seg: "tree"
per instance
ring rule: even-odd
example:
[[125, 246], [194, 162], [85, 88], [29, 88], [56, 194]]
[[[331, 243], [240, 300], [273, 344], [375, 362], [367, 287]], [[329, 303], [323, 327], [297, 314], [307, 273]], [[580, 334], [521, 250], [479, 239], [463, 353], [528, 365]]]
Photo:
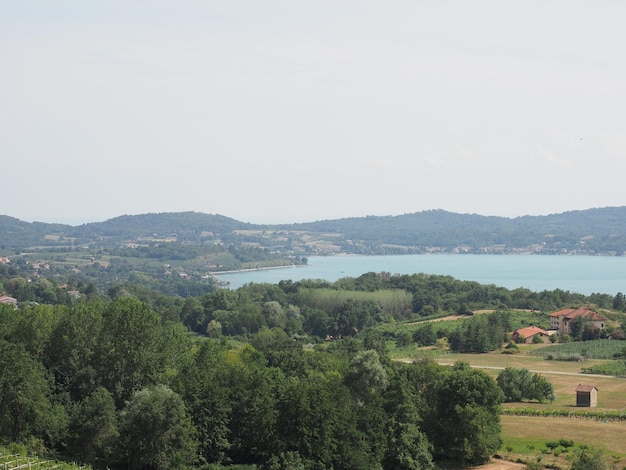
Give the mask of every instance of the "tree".
[[588, 447], [584, 446], [577, 454], [572, 463], [571, 470], [609, 470], [609, 465], [602, 449], [595, 447]]
[[246, 346], [230, 359], [234, 362], [229, 369], [226, 385], [228, 392], [230, 443], [227, 456], [236, 462], [245, 463], [254, 463], [265, 459], [274, 454], [277, 446], [276, 441], [276, 412], [275, 405], [278, 385], [284, 380], [281, 372], [275, 368], [268, 368], [264, 355], [250, 346]]
[[378, 331], [372, 330], [367, 330], [363, 339], [363, 348], [366, 350], [372, 350], [376, 351], [381, 358], [385, 356], [387, 352], [386, 344], [386, 340], [382, 333]]
[[501, 430], [499, 412], [503, 396], [502, 392], [493, 379], [482, 371], [471, 369], [466, 363], [458, 363], [435, 384], [434, 405], [431, 409], [425, 429], [434, 446], [434, 455], [461, 463], [476, 465], [486, 462], [493, 453], [499, 449], [502, 442], [500, 435]]
[[544, 377], [538, 374], [531, 374], [529, 370], [507, 367], [500, 373], [496, 379], [497, 384], [503, 392], [505, 402], [520, 402], [525, 399], [528, 400], [536, 400], [540, 402], [549, 401], [554, 401], [555, 397], [554, 390], [552, 384]]
[[432, 323], [429, 322], [415, 331], [413, 337], [413, 341], [417, 343], [421, 346], [430, 346], [435, 344], [437, 340], [437, 336], [434, 330]]
[[159, 385], [136, 392], [122, 413], [122, 438], [124, 442], [128, 466], [132, 469], [151, 468], [157, 470], [168, 469], [183, 465], [188, 465], [194, 462], [198, 444], [196, 440], [196, 431], [186, 411], [184, 403], [180, 396], [164, 385]]
[[107, 305], [104, 310], [102, 327], [96, 354], [96, 369], [102, 385], [113, 393], [118, 408], [122, 407], [135, 391], [156, 383], [158, 374], [162, 371], [164, 359], [162, 353], [162, 330], [160, 318], [146, 304], [131, 298], [119, 298]]
[[287, 451], [271, 457], [267, 463], [263, 468], [266, 470], [307, 470], [307, 464], [297, 451]]
[[354, 335], [366, 327], [371, 325], [381, 315], [381, 310], [378, 304], [372, 300], [362, 300], [348, 299], [335, 308], [332, 314], [335, 324], [335, 334], [346, 336]]
[[379, 354], [373, 350], [367, 350], [358, 353], [350, 362], [349, 370], [346, 376], [346, 383], [358, 398], [366, 399], [371, 395], [380, 393], [384, 391], [388, 384], [387, 372], [381, 363]]
[[396, 334], [396, 347], [401, 348], [409, 345], [412, 344], [413, 340], [413, 335], [408, 331], [404, 330]]
[[205, 320], [206, 317], [204, 308], [202, 303], [198, 298], [190, 297], [185, 300], [181, 310], [181, 320], [183, 324], [193, 331], [202, 332], [202, 326], [206, 323]]
[[51, 412], [51, 405], [48, 399], [49, 385], [45, 377], [45, 371], [42, 364], [25, 351], [23, 346], [10, 343], [0, 338], [0, 439], [14, 442], [23, 437], [33, 436], [42, 436], [47, 419]]
[[553, 385], [544, 377], [538, 374], [533, 374], [529, 387], [529, 390], [526, 397], [530, 400], [534, 399], [542, 403], [546, 401], [553, 402], [556, 398]]
[[282, 452], [297, 451], [304, 460], [315, 465], [308, 468], [317, 469], [335, 468], [340, 469], [367, 469], [376, 468], [366, 434], [358, 428], [356, 419], [361, 410], [354, 409], [354, 403], [346, 386], [335, 378], [326, 379], [318, 374], [312, 374], [308, 377], [300, 379], [295, 377], [288, 379], [277, 403], [279, 442]]
[[53, 373], [56, 386], [59, 392], [67, 392], [73, 400], [78, 401], [82, 400], [93, 392], [101, 383], [96, 370], [98, 343], [101, 337], [104, 306], [103, 302], [89, 302], [78, 304], [59, 313], [59, 320], [55, 329], [52, 334], [50, 343], [46, 352], [48, 369]]
[[589, 324], [589, 320], [581, 316], [576, 316], [570, 323], [570, 335], [573, 341], [583, 341], [583, 335], [586, 329]]
[[99, 387], [90, 395], [85, 398], [80, 404], [73, 420], [73, 440], [71, 447], [74, 451], [75, 455], [83, 461], [100, 467], [112, 458], [118, 446], [119, 432], [115, 404], [112, 396], [104, 387]]
[[432, 447], [425, 433], [419, 429], [422, 421], [417, 408], [418, 400], [409, 383], [409, 379], [405, 375], [410, 368], [415, 369], [414, 365], [402, 365], [396, 366], [396, 373], [391, 375], [390, 384], [385, 394], [387, 418], [386, 422], [387, 430], [386, 434], [387, 438], [385, 455], [382, 461], [384, 470], [417, 470], [433, 468]]
[[519, 369], [507, 367], [497, 376], [496, 381], [498, 385], [503, 392], [505, 402], [521, 402], [527, 395], [531, 380], [530, 371], [526, 369]]
[[225, 461], [226, 453], [230, 447], [229, 437], [231, 433], [229, 429], [231, 409], [229, 396], [230, 390], [228, 383], [230, 373], [224, 355], [224, 351], [218, 341], [208, 340], [201, 343], [191, 362], [185, 365], [178, 376], [177, 384], [196, 429], [199, 442], [199, 450], [203, 458], [210, 463], [221, 463]]

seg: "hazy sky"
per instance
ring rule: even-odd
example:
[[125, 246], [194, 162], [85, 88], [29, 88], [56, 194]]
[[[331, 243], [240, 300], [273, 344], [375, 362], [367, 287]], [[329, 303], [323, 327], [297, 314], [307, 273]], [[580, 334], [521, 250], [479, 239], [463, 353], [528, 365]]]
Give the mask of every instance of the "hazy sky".
[[393, 215], [432, 209], [513, 217], [626, 204], [626, 2], [621, 0], [429, 1], [403, 0], [294, 0], [266, 1], [5, 0], [0, 2], [0, 159], [3, 175], [0, 187], [1, 213], [25, 220], [57, 221], [75, 224], [146, 212], [196, 211], [220, 214], [248, 222], [283, 223], [368, 215]]

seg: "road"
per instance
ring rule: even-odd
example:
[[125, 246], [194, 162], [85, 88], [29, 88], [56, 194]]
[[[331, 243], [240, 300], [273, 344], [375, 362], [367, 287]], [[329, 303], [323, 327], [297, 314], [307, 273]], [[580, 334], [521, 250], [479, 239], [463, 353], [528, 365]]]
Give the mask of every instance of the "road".
[[[591, 378], [591, 377], [612, 378], [616, 378], [618, 377], [598, 374], [589, 374], [569, 372], [556, 371], [534, 370], [529, 370], [530, 372], [535, 373], [549, 375], [560, 375], [577, 376]], [[504, 370], [506, 367], [490, 366], [474, 365], [470, 365], [470, 367], [479, 369], [498, 370]], [[438, 365], [442, 365], [451, 366], [455, 363], [451, 362], [438, 361]]]

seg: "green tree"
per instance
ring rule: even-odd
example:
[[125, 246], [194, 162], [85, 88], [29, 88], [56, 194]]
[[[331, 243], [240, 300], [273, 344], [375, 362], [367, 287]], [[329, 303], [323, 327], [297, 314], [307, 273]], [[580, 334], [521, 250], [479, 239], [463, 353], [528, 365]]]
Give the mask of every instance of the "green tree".
[[526, 393], [528, 400], [536, 400], [542, 403], [546, 401], [553, 402], [556, 398], [556, 397], [553, 385], [544, 377], [538, 374], [533, 374], [530, 382], [528, 392]]
[[372, 350], [376, 351], [381, 358], [386, 357], [387, 349], [386, 340], [382, 333], [378, 331], [372, 330], [367, 330], [363, 338], [363, 349], [368, 350]]
[[218, 341], [209, 340], [203, 341], [194, 355], [193, 360], [183, 367], [179, 375], [177, 384], [196, 429], [199, 442], [199, 450], [203, 458], [210, 463], [223, 463], [230, 445], [230, 421], [231, 415], [229, 378], [230, 371], [225, 358], [225, 352]]
[[184, 403], [180, 396], [164, 385], [159, 385], [136, 392], [122, 412], [122, 435], [129, 468], [134, 469], [149, 468], [157, 470], [174, 468], [192, 464], [196, 458], [196, 451], [198, 444], [196, 438], [196, 431], [186, 411]]
[[544, 377], [538, 374], [531, 374], [529, 370], [507, 367], [500, 373], [496, 379], [497, 384], [503, 392], [505, 402], [520, 402], [525, 399], [528, 400], [536, 400], [540, 402], [549, 401], [554, 401], [555, 398], [554, 389], [551, 383]]
[[59, 320], [52, 334], [46, 353], [48, 369], [53, 373], [56, 387], [58, 392], [68, 392], [73, 401], [79, 401], [94, 392], [101, 383], [96, 371], [98, 343], [101, 336], [103, 321], [104, 302], [87, 302], [77, 304], [59, 313]]
[[230, 409], [229, 420], [230, 433], [229, 437], [230, 445], [226, 456], [233, 461], [244, 463], [252, 463], [264, 460], [275, 453], [277, 447], [276, 440], [276, 423], [277, 419], [276, 404], [278, 388], [284, 380], [282, 372], [275, 368], [269, 368], [263, 355], [249, 345], [238, 352], [235, 357], [231, 357], [232, 364], [229, 369], [229, 373], [226, 388], [229, 392], [228, 403]]
[[105, 387], [112, 392], [119, 408], [130, 398], [135, 391], [155, 383], [164, 365], [164, 358], [161, 352], [163, 331], [159, 317], [146, 304], [132, 298], [119, 298], [107, 305], [103, 313], [103, 322], [96, 355], [96, 365], [97, 375]]
[[45, 371], [43, 365], [26, 352], [23, 346], [10, 343], [0, 338], [0, 439], [14, 442], [29, 436], [42, 436], [47, 421], [52, 411], [48, 396], [50, 392], [49, 384], [45, 377]]
[[206, 315], [204, 306], [200, 299], [192, 297], [185, 299], [181, 311], [181, 320], [183, 324], [193, 331], [201, 333], [206, 331], [206, 326], [203, 332], [202, 328], [207, 322], [205, 321]]
[[603, 450], [597, 447], [582, 447], [580, 450], [575, 456], [572, 462], [571, 470], [607, 470], [610, 468]]
[[573, 319], [570, 323], [570, 335], [573, 341], [582, 341], [585, 330], [590, 321], [582, 316], [578, 316]]
[[115, 405], [112, 395], [104, 387], [99, 387], [90, 395], [85, 398], [79, 405], [72, 424], [73, 438], [70, 447], [75, 455], [83, 461], [91, 464], [98, 468], [104, 467], [106, 463], [110, 462], [118, 448], [120, 436]]
[[482, 371], [470, 368], [468, 364], [458, 363], [449, 372], [445, 373], [435, 386], [435, 401], [428, 420], [429, 424], [425, 428], [434, 446], [434, 455], [460, 463], [476, 465], [486, 462], [493, 453], [499, 449], [502, 442], [500, 435], [501, 430], [499, 412], [503, 396], [502, 392], [493, 379]]
[[359, 429], [356, 416], [363, 411], [356, 408], [347, 388], [339, 381], [337, 377], [326, 379], [318, 374], [312, 374], [302, 379], [294, 377], [288, 379], [277, 403], [278, 415], [279, 444], [282, 452], [297, 451], [306, 462], [315, 463], [314, 469], [359, 469], [368, 470], [376, 467], [368, 441], [366, 433]]
[[402, 331], [397, 333], [395, 338], [396, 342], [396, 347], [401, 348], [409, 345], [412, 344], [413, 340], [413, 335], [408, 331], [404, 330]]
[[345, 379], [346, 383], [355, 395], [361, 399], [367, 400], [369, 396], [382, 393], [388, 385], [388, 379], [386, 370], [381, 363], [379, 354], [374, 350], [368, 350], [357, 353], [350, 362], [349, 369]]
[[[426, 435], [420, 428], [422, 421], [418, 410], [419, 396], [411, 386], [407, 374], [409, 368], [414, 369], [413, 365], [406, 365], [402, 364], [397, 367], [396, 373], [391, 376], [390, 384], [385, 394], [387, 418], [386, 422], [387, 430], [386, 434], [387, 438], [386, 449], [382, 462], [384, 470], [416, 470], [433, 468], [432, 447]], [[412, 385], [417, 385], [414, 381]]]
[[271, 457], [267, 463], [263, 468], [266, 470], [306, 470], [310, 467], [300, 455], [297, 451], [287, 451]]
[[524, 369], [519, 369], [507, 367], [497, 376], [496, 381], [498, 385], [503, 392], [505, 402], [521, 402], [527, 396], [531, 380], [530, 370]]
[[381, 310], [378, 304], [372, 300], [362, 300], [348, 299], [335, 308], [332, 313], [334, 324], [335, 334], [346, 336], [355, 335], [364, 328], [373, 324], [373, 322], [379, 318]]
[[413, 335], [413, 341], [417, 343], [421, 346], [430, 346], [435, 344], [437, 340], [437, 336], [434, 330], [432, 323], [429, 322], [424, 325], [416, 330]]

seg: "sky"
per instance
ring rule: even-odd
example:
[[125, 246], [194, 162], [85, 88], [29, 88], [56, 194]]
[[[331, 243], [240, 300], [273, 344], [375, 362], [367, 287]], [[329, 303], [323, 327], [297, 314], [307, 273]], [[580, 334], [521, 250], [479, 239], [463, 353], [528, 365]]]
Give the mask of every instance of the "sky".
[[0, 160], [3, 176], [0, 186], [1, 213], [24, 220], [80, 224], [130, 214], [189, 211], [219, 214], [252, 223], [289, 223], [371, 215], [397, 215], [433, 209], [509, 217], [550, 214], [599, 207], [626, 205], [626, 54], [625, 1], [527, 0], [522, 2], [441, 0], [188, 0], [181, 2], [158, 0], [5, 0], [0, 3]]

